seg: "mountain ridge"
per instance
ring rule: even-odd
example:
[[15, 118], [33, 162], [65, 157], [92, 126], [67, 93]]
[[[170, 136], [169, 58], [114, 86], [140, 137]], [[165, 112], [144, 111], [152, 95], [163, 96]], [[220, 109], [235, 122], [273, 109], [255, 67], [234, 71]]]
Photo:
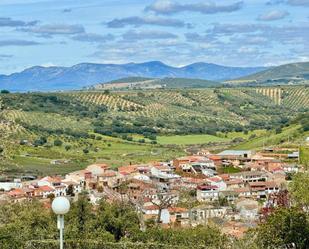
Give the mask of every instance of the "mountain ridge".
[[170, 66], [160, 61], [147, 61], [149, 62], [137, 63], [115, 64], [83, 63], [76, 64], [70, 67], [54, 66], [50, 67], [34, 66], [9, 75], [0, 75], [0, 89], [7, 89], [13, 91], [33, 91], [68, 90], [76, 90], [85, 87], [126, 77], [172, 78], [192, 78], [216, 81], [226, 80], [246, 76], [267, 69], [266, 67], [233, 67], [223, 66], [211, 63], [199, 62], [180, 67], [176, 67]]

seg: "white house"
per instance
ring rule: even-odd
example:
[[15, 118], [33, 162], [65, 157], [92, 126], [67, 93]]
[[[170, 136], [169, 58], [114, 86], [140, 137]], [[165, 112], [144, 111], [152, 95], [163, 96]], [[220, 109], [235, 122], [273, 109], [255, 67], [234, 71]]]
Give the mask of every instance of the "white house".
[[20, 179], [14, 179], [14, 181], [4, 182], [0, 182], [0, 189], [3, 189], [5, 191], [10, 191], [11, 189], [22, 188], [22, 183]]
[[218, 200], [219, 196], [219, 191], [217, 186], [207, 185], [197, 186], [197, 200], [201, 202], [208, 201], [213, 201]]

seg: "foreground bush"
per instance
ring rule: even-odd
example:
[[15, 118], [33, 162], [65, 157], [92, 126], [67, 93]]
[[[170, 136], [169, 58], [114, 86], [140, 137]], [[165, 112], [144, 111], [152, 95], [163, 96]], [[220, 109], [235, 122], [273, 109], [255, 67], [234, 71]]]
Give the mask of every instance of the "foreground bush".
[[[65, 246], [66, 249], [192, 249], [219, 249], [219, 248], [203, 246], [201, 245], [193, 245], [189, 246], [181, 245], [173, 245], [154, 243], [137, 243], [127, 242], [123, 243], [121, 242], [117, 243], [105, 242], [95, 241], [66, 241]], [[59, 249], [59, 241], [31, 241], [26, 243], [25, 249]]]

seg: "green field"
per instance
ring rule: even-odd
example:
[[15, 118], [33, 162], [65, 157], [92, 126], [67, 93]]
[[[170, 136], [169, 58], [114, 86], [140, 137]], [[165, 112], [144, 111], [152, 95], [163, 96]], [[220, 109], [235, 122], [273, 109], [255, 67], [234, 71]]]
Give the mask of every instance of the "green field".
[[204, 134], [200, 134], [202, 135], [184, 135], [164, 136], [158, 136], [157, 139], [158, 143], [161, 144], [165, 145], [169, 144], [180, 145], [202, 144], [206, 144], [212, 142], [226, 142], [230, 141], [230, 139], [218, 137], [216, 136]]

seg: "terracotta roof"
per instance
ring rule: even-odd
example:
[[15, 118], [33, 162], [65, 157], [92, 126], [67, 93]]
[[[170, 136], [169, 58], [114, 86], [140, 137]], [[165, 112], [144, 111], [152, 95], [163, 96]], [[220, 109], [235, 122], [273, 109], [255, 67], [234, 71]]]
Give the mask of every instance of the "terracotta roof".
[[54, 190], [55, 189], [51, 187], [46, 185], [47, 186], [42, 186], [37, 189], [44, 192], [49, 192]]
[[10, 191], [9, 190], [8, 195], [12, 197], [14, 196], [18, 197], [19, 196], [24, 196], [25, 194], [24, 190], [22, 189], [15, 189]]
[[207, 178], [207, 180], [214, 182], [219, 182], [223, 180], [219, 177], [216, 176], [214, 177]]
[[184, 181], [183, 182], [191, 183], [196, 184], [201, 184], [205, 182], [205, 179], [198, 178], [186, 177], [181, 179]]
[[170, 211], [168, 212], [173, 213], [178, 213], [187, 212], [188, 210], [188, 209], [180, 207], [171, 207], [167, 209]]
[[229, 174], [219, 174], [218, 177], [220, 177], [224, 180], [228, 180], [230, 178]]
[[53, 177], [47, 176], [43, 178], [38, 181], [46, 181], [52, 183], [57, 183], [62, 181], [62, 178], [60, 177]]
[[106, 171], [102, 174], [99, 176], [108, 177], [112, 177], [116, 176], [116, 172], [112, 170], [107, 170], [109, 171]]
[[129, 174], [133, 173], [137, 171], [138, 165], [126, 165], [128, 166], [124, 166], [118, 167], [118, 172], [122, 174]]
[[94, 163], [96, 164], [92, 164], [88, 166], [87, 165], [87, 169], [89, 167], [95, 166], [99, 167], [103, 169], [106, 169], [110, 167], [106, 164], [104, 163]]
[[243, 183], [243, 180], [238, 178], [234, 178], [236, 179], [231, 179], [227, 181], [224, 182], [228, 185], [239, 184]]
[[147, 210], [159, 210], [159, 207], [155, 205], [150, 205], [148, 206], [144, 206], [144, 209]]
[[217, 189], [218, 187], [217, 186], [209, 185], [203, 185], [196, 187], [200, 190], [208, 190]]
[[238, 193], [241, 193], [250, 192], [250, 189], [246, 187], [242, 187], [244, 188], [235, 188], [234, 191]]

